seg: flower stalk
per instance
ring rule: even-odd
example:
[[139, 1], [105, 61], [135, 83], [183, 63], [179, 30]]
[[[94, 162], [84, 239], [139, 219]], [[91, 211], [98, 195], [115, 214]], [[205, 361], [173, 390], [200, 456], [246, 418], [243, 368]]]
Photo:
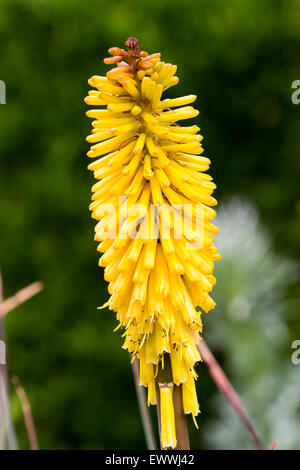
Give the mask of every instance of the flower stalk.
[[15, 388], [16, 393], [20, 401], [23, 413], [26, 428], [30, 446], [30, 450], [39, 450], [39, 446], [33, 416], [31, 406], [26, 393], [23, 387], [20, 382], [19, 377], [13, 376], [11, 380]]
[[243, 424], [258, 450], [265, 450], [267, 449], [258, 431], [253, 425], [249, 416], [240, 398], [224, 372], [204, 340], [200, 339], [198, 340], [197, 347], [207, 367], [212, 378], [221, 392], [225, 395], [231, 406]]
[[134, 360], [132, 363], [132, 369], [134, 381], [137, 397], [139, 407], [146, 441], [148, 450], [156, 450], [157, 448], [154, 430], [149, 410], [146, 402], [144, 389], [139, 385], [139, 381], [140, 373], [138, 360]]

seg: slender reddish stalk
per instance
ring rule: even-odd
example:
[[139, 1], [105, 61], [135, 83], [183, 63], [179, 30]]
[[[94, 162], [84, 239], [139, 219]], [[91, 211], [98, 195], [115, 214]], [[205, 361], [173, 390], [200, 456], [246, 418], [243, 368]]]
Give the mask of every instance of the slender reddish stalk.
[[25, 424], [28, 436], [31, 451], [32, 450], [39, 450], [38, 440], [36, 432], [32, 413], [31, 406], [26, 393], [24, 389], [20, 383], [20, 380], [15, 376], [11, 379], [17, 394], [19, 398], [21, 404], [24, 417]]
[[269, 450], [274, 450], [278, 442], [276, 439], [271, 446]]
[[[0, 279], [0, 291], [1, 289], [0, 298], [0, 321], [3, 322], [3, 318], [6, 314], [38, 293], [42, 290], [44, 286], [41, 282], [37, 281], [22, 289], [12, 296], [4, 300], [2, 298], [2, 279]], [[38, 450], [39, 448], [30, 404], [25, 391], [21, 385], [19, 379], [13, 376], [12, 381], [15, 387], [18, 396], [20, 400], [24, 416], [24, 419], [28, 435], [31, 450]], [[5, 376], [6, 387], [7, 389], [7, 370]]]
[[207, 345], [203, 339], [200, 339], [197, 344], [198, 350], [204, 362], [207, 366], [211, 376], [221, 392], [225, 395], [234, 410], [246, 428], [256, 447], [260, 450], [266, 450], [266, 447], [261, 438], [258, 432], [254, 427], [238, 395]]
[[132, 363], [132, 369], [134, 381], [140, 412], [146, 440], [148, 450], [157, 450], [157, 446], [152, 422], [149, 410], [146, 401], [145, 392], [144, 387], [139, 385], [139, 363], [137, 358]]
[[1, 302], [1, 309], [0, 316], [4, 316], [12, 310], [19, 306], [21, 304], [28, 300], [32, 297], [40, 292], [44, 287], [42, 283], [37, 281], [18, 291], [17, 293]]
[[174, 385], [173, 392], [174, 409], [175, 417], [176, 434], [177, 438], [177, 443], [176, 450], [190, 450], [190, 446], [188, 430], [187, 425], [186, 415], [184, 413], [183, 406], [182, 393], [182, 389], [181, 385], [179, 386]]
[[[0, 449], [5, 450], [17, 450], [17, 443], [16, 439], [13, 425], [10, 412], [9, 403], [8, 371], [7, 370], [6, 358], [4, 356], [4, 363], [0, 363]], [[4, 319], [1, 313], [2, 309], [3, 302], [3, 298], [2, 293], [3, 289], [1, 270], [0, 272], [0, 341], [3, 341], [4, 347], [4, 354], [6, 357], [6, 350], [5, 332]]]

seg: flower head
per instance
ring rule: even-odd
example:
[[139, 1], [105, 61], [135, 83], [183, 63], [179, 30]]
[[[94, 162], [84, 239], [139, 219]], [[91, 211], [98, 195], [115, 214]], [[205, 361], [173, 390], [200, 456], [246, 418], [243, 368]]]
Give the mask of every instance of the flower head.
[[[205, 171], [209, 168], [210, 160], [202, 155], [202, 138], [196, 125], [184, 126], [178, 122], [198, 116], [198, 111], [191, 106], [197, 96], [189, 95], [172, 99], [162, 99], [162, 92], [178, 83], [177, 66], [162, 61], [159, 53], [150, 55], [142, 49], [135, 38], [129, 38], [125, 43], [127, 50], [116, 47], [109, 49], [110, 57], [103, 60], [107, 64], [117, 65], [104, 76], [93, 76], [88, 83], [94, 88], [85, 99], [86, 104], [94, 106], [86, 114], [94, 119], [92, 133], [86, 138], [92, 145], [87, 155], [96, 159], [89, 166], [97, 181], [94, 185], [91, 205], [92, 217], [98, 221], [95, 230], [95, 240], [99, 242], [98, 251], [102, 253], [98, 264], [103, 267], [110, 297], [106, 305], [115, 312], [120, 326], [125, 329], [123, 347], [140, 361], [140, 384], [148, 387], [148, 403], [155, 403], [155, 379], [159, 365], [163, 368], [166, 354], [170, 359], [173, 384], [182, 387], [184, 412], [196, 416], [199, 411], [194, 381], [196, 377], [194, 366], [200, 359], [196, 344], [202, 328], [201, 311], [207, 312], [216, 305], [210, 296], [215, 280], [212, 272], [219, 255], [213, 244], [217, 227], [211, 223], [216, 214], [211, 207], [218, 203], [212, 196], [215, 185]], [[160, 387], [163, 423], [161, 438], [163, 447], [176, 447], [176, 440], [171, 385]]]

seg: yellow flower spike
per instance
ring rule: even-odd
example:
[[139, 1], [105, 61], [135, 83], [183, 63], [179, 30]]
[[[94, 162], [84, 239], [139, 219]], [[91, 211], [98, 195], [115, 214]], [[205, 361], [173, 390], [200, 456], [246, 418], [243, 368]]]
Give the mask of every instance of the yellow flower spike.
[[159, 384], [160, 394], [160, 400], [161, 434], [161, 444], [163, 449], [174, 449], [177, 445], [175, 425], [175, 418], [173, 400], [173, 384], [171, 383], [169, 384]]
[[[209, 158], [203, 156], [202, 136], [197, 125], [184, 125], [186, 120], [197, 116], [200, 112], [191, 105], [197, 98], [193, 94], [175, 98], [161, 98], [164, 91], [178, 83], [177, 67], [162, 61], [159, 53], [150, 55], [142, 50], [135, 38], [129, 38], [125, 43], [127, 50], [115, 47], [109, 49], [110, 56], [103, 61], [114, 66], [105, 76], [93, 75], [88, 82], [92, 88], [85, 99], [86, 104], [93, 106], [85, 114], [92, 119], [92, 130], [86, 140], [92, 144], [87, 157], [96, 159], [87, 166], [93, 173], [96, 181], [92, 188], [91, 216], [96, 220], [95, 239], [98, 243], [97, 250], [102, 255], [98, 264], [104, 268], [104, 278], [108, 283], [109, 300], [101, 307], [115, 311], [118, 322], [117, 330], [123, 327], [124, 347], [140, 364], [140, 383], [148, 388], [148, 404], [156, 404], [156, 386], [159, 382], [161, 409], [161, 441], [163, 448], [176, 448], [176, 437], [173, 398], [173, 384], [182, 388], [182, 409], [195, 418], [199, 411], [195, 385], [197, 377], [194, 367], [201, 359], [196, 346], [202, 327], [201, 314], [214, 308], [215, 303], [209, 295], [216, 281], [213, 275], [214, 263], [220, 256], [213, 244], [218, 229], [212, 222], [217, 213], [211, 208], [218, 203], [212, 196], [215, 185], [206, 173], [211, 163]], [[161, 371], [166, 374], [166, 368], [171, 377], [162, 380]]]

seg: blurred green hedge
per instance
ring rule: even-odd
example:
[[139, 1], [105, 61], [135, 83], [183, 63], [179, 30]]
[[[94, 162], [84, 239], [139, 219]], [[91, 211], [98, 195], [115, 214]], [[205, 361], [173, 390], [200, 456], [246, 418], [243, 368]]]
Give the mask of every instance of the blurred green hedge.
[[[205, 154], [212, 159], [211, 172], [218, 186], [216, 197], [221, 201], [236, 192], [247, 195], [257, 205], [279, 248], [295, 259], [300, 255], [299, 238], [300, 234], [299, 159], [300, 144], [298, 127], [300, 108], [291, 103], [291, 82], [299, 78], [300, 17], [298, 0], [249, 0], [225, 2], [218, 0], [102, 1], [56, 0], [0, 0], [0, 77], [7, 85], [7, 105], [0, 105], [0, 255], [6, 296], [37, 279], [45, 283], [45, 291], [9, 315], [7, 319], [9, 371], [20, 377], [30, 397], [42, 448], [141, 448], [145, 446], [136, 403], [127, 353], [121, 350], [121, 335], [111, 333], [116, 323], [111, 312], [95, 310], [107, 297], [103, 274], [97, 267], [96, 246], [93, 241], [93, 225], [88, 212], [92, 179], [86, 168], [87, 135], [90, 124], [84, 114], [86, 108], [83, 99], [88, 89], [87, 80], [92, 74], [104, 74], [107, 68], [102, 61], [108, 47], [123, 44], [128, 36], [137, 36], [148, 52], [161, 51], [164, 61], [178, 64], [179, 85], [170, 91], [169, 96], [193, 93], [198, 94], [199, 122], [204, 136]], [[215, 391], [203, 368], [199, 387], [204, 412], [199, 426], [211, 417], [210, 397]], [[20, 410], [14, 399], [14, 412], [21, 447], [28, 446]], [[192, 432], [193, 447], [202, 446], [201, 433]], [[219, 328], [207, 320], [208, 328]]]

